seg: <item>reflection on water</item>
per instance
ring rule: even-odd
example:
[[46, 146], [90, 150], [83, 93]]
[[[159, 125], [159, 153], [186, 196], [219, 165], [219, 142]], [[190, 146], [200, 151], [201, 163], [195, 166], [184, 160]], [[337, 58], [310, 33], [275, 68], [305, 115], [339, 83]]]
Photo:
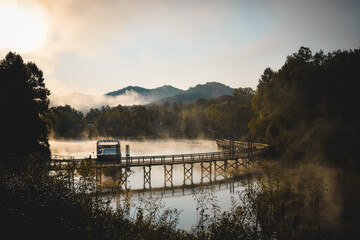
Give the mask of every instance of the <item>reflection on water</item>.
[[[217, 176], [217, 180], [214, 180], [214, 173], [211, 180], [207, 178], [201, 183], [201, 169], [200, 164], [195, 164], [193, 174], [193, 182], [186, 181], [184, 185], [184, 173], [182, 165], [174, 165], [174, 179], [172, 187], [169, 183], [164, 187], [164, 170], [162, 166], [152, 167], [151, 188], [146, 185], [144, 189], [143, 178], [144, 170], [140, 167], [133, 168], [127, 179], [127, 187], [124, 183], [120, 189], [119, 184], [122, 180], [116, 177], [121, 175], [119, 169], [116, 173], [112, 170], [110, 174], [102, 174], [102, 189], [106, 198], [112, 198], [113, 202], [112, 206], [115, 208], [128, 197], [131, 202], [130, 215], [134, 215], [137, 208], [143, 199], [156, 199], [161, 198], [165, 208], [175, 208], [181, 211], [179, 227], [188, 230], [197, 223], [198, 216], [197, 207], [197, 202], [194, 196], [194, 192], [205, 191], [204, 194], [213, 193], [218, 202], [221, 211], [229, 210], [231, 203], [231, 197], [234, 192], [243, 190], [240, 180], [236, 180], [229, 174], [225, 177], [221, 176]], [[125, 188], [129, 189], [126, 192]]]
[[[179, 226], [180, 228], [189, 230], [197, 223], [198, 215], [196, 207], [197, 202], [194, 197], [194, 193], [201, 191], [205, 194], [213, 193], [218, 200], [218, 204], [222, 212], [230, 209], [231, 203], [231, 197], [234, 192], [243, 190], [240, 180], [236, 181], [231, 177], [228, 178], [216, 181], [217, 182], [211, 182], [183, 185], [180, 183], [172, 187], [170, 186], [164, 187], [163, 185], [159, 184], [155, 187], [143, 189], [141, 184], [139, 184], [139, 188], [128, 187], [128, 191], [124, 191], [124, 187], [120, 190], [115, 188], [113, 182], [109, 181], [102, 186], [106, 189], [103, 189], [105, 198], [112, 199], [112, 205], [114, 209], [118, 207], [129, 198], [131, 203], [130, 212], [130, 216], [135, 216], [137, 207], [142, 204], [142, 199], [162, 199], [165, 208], [175, 208], [181, 211]], [[131, 185], [134, 175], [129, 177], [128, 183]]]
[[[189, 172], [186, 172], [183, 165], [174, 165], [172, 171], [171, 182], [163, 166], [152, 166], [149, 177], [150, 183], [145, 184], [145, 171], [150, 171], [141, 167], [133, 167], [130, 172], [125, 173], [124, 169], [116, 168], [105, 168], [100, 171], [101, 181], [100, 185], [104, 192], [105, 197], [112, 199], [112, 205], [115, 209], [126, 198], [130, 198], [132, 216], [136, 210], [142, 199], [154, 199], [161, 198], [165, 208], [175, 208], [181, 211], [180, 217], [179, 228], [190, 230], [191, 226], [197, 224], [198, 214], [196, 210], [197, 206], [197, 202], [193, 194], [201, 189], [205, 191], [212, 192], [217, 200], [221, 211], [229, 210], [231, 203], [231, 196], [234, 192], [243, 190], [240, 182], [233, 179], [231, 173], [235, 170], [230, 168], [228, 172], [223, 171], [224, 162], [219, 162], [220, 169], [217, 169], [214, 163], [204, 163], [204, 165], [197, 164], [186, 166]], [[163, 155], [192, 153], [211, 152], [218, 151], [215, 141], [201, 140], [151, 140], [147, 141], [121, 141], [121, 150], [124, 155], [125, 149], [125, 145], [130, 145], [131, 155]], [[80, 141], [50, 141], [52, 155], [79, 156], [94, 156], [96, 145], [96, 140]], [[129, 176], [124, 181], [123, 176]], [[192, 168], [190, 177], [190, 168]], [[124, 191], [126, 189], [131, 191]]]

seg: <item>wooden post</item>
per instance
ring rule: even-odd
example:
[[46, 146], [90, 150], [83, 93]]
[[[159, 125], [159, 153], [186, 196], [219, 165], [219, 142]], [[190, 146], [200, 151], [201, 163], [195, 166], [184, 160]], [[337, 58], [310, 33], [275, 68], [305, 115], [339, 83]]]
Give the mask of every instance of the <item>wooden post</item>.
[[212, 182], [212, 162], [209, 162], [209, 165], [206, 167], [205, 165], [206, 163], [201, 162], [201, 183], [203, 183], [205, 178], [209, 179], [209, 182]]
[[[145, 166], [143, 167], [144, 179], [144, 189], [146, 188], [146, 184], [148, 184], [149, 189], [151, 189], [151, 166]], [[149, 169], [146, 169], [147, 168]]]
[[184, 178], [183, 185], [185, 185], [187, 180], [189, 180], [192, 185], [193, 183], [193, 163], [190, 163], [190, 167], [185, 166], [188, 164], [184, 163], [183, 165], [184, 173]]
[[102, 189], [100, 188], [102, 187], [101, 184], [102, 171], [101, 167], [96, 167], [95, 172], [95, 179], [97, 191], [100, 191], [100, 193]]
[[[166, 187], [167, 183], [168, 182], [169, 182], [171, 187], [173, 187], [173, 166], [172, 164], [170, 165], [164, 165], [164, 188]], [[170, 166], [170, 169], [167, 168], [167, 166]]]
[[130, 162], [130, 146], [128, 145], [126, 145], [126, 165], [128, 166]]

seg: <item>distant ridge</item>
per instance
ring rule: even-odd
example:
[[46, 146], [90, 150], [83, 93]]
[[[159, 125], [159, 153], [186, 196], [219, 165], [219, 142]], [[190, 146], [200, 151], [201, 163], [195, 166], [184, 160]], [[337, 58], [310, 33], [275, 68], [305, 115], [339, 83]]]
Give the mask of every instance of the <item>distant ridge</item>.
[[107, 96], [117, 97], [118, 96], [124, 95], [130, 92], [134, 92], [140, 95], [149, 102], [156, 104], [161, 104], [167, 101], [171, 103], [177, 102], [181, 102], [186, 103], [193, 102], [201, 98], [207, 99], [216, 98], [225, 95], [231, 95], [235, 89], [221, 83], [215, 82], [209, 82], [205, 84], [199, 84], [194, 87], [190, 87], [188, 90], [184, 91], [169, 85], [164, 86], [152, 89], [149, 89], [137, 86], [129, 86], [125, 88], [110, 92], [105, 94]]
[[51, 106], [62, 106], [69, 105], [74, 108], [83, 112], [84, 113], [88, 112], [91, 108], [99, 108], [103, 106], [108, 106], [112, 107], [120, 105], [128, 106], [129, 105], [145, 105], [154, 104], [161, 105], [167, 101], [170, 103], [179, 102], [188, 103], [196, 101], [201, 98], [207, 99], [216, 98], [226, 95], [232, 95], [234, 89], [221, 83], [213, 82], [209, 82], [205, 84], [200, 84], [185, 91], [168, 85], [152, 89], [148, 89], [136, 86], [131, 86], [115, 91], [110, 92], [102, 95], [96, 95], [77, 93], [76, 92], [64, 95], [50, 94], [50, 102]]
[[194, 87], [192, 87], [187, 90], [173, 96], [167, 97], [155, 102], [156, 104], [160, 104], [166, 101], [171, 102], [169, 103], [180, 102], [186, 103], [193, 102], [201, 98], [207, 99], [216, 98], [226, 95], [231, 95], [234, 91], [234, 89], [228, 86], [221, 83], [215, 82], [209, 82], [205, 84], [199, 84]]
[[125, 88], [124, 88], [114, 91], [107, 93], [104, 95], [111, 96], [116, 96], [123, 95], [127, 92], [125, 91], [132, 91], [136, 92], [140, 94], [147, 95], [152, 90], [136, 86], [129, 86]]
[[146, 98], [151, 99], [151, 101], [156, 101], [163, 98], [170, 97], [183, 92], [183, 90], [174, 87], [169, 85], [164, 85], [164, 86], [152, 89], [142, 88], [144, 87], [133, 86], [129, 86], [125, 88], [110, 92], [105, 94], [107, 96], [112, 96], [114, 97], [126, 94], [128, 92], [135, 92], [141, 95]]

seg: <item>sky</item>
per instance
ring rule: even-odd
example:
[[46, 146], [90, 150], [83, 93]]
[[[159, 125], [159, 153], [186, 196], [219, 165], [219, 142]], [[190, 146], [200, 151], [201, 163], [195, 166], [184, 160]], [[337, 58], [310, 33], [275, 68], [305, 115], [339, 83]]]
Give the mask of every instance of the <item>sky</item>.
[[4, 58], [7, 52], [13, 51], [21, 55], [25, 61], [35, 62], [44, 73], [46, 85], [54, 95], [62, 95], [75, 92], [85, 94], [102, 94], [129, 86], [137, 86], [152, 88], [169, 85], [185, 90], [195, 85], [213, 81], [220, 82], [234, 88], [249, 87], [256, 89], [258, 80], [266, 67], [278, 70], [284, 63], [287, 56], [296, 52], [302, 46], [310, 47], [313, 53], [319, 51], [348, 50], [360, 47], [360, 1], [340, 0], [218, 0], [142, 0], [0, 0], [0, 59]]

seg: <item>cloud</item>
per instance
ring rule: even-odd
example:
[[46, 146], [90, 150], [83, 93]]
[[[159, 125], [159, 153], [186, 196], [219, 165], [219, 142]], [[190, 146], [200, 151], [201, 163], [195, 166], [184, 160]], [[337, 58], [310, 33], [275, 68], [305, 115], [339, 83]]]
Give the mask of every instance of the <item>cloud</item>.
[[[204, 34], [216, 33], [221, 27], [221, 18], [226, 15], [226, 7], [215, 7], [213, 3], [204, 5], [199, 2], [190, 4], [186, 4], [175, 1], [120, 1], [68, 0], [57, 2], [52, 1], [38, 0], [46, 7], [51, 17], [51, 30], [47, 47], [48, 62], [42, 61], [45, 67], [44, 72], [48, 74], [50, 81], [59, 81], [79, 92], [100, 88], [104, 92], [130, 85], [138, 85], [149, 87], [157, 81], [156, 85], [177, 84], [187, 81], [186, 85], [179, 87], [186, 88], [197, 82], [205, 82], [216, 79], [208, 79], [201, 74], [197, 81], [191, 76], [190, 81], [185, 79], [188, 75], [199, 76], [199, 74], [194, 72], [194, 65], [181, 64], [185, 62], [191, 63], [191, 57], [197, 52], [197, 46], [203, 46]], [[53, 93], [63, 94], [58, 89], [50, 87]], [[177, 66], [177, 56], [184, 60]], [[115, 85], [121, 78], [123, 85]], [[105, 82], [112, 86], [106, 88]], [[54, 67], [47, 66], [51, 62]], [[177, 50], [178, 54], [172, 54]], [[197, 63], [202, 62], [201, 58]]]
[[131, 85], [136, 85], [151, 88], [166, 84], [185, 89], [198, 83], [204, 83], [208, 81], [218, 81], [234, 87], [255, 87], [264, 68], [268, 66], [276, 68], [284, 62], [286, 56], [296, 51], [301, 45], [308, 46], [314, 51], [323, 50], [328, 51], [358, 47], [360, 43], [359, 16], [359, 4], [354, 1], [326, 1], [322, 0], [312, 1], [287, 1], [283, 0], [263, 1], [230, 0], [226, 1], [179, 1], [145, 0], [122, 1], [104, 0], [63, 0], [59, 1], [37, 0], [13, 0], [22, 3], [35, 3], [45, 10], [48, 23], [48, 32], [46, 40], [36, 52], [21, 54], [26, 61], [34, 61], [44, 72], [47, 85], [53, 94], [64, 95], [71, 92], [94, 93], [99, 94]]
[[120, 105], [135, 105], [139, 104], [141, 105], [149, 103], [152, 101], [152, 97], [146, 97], [133, 91], [126, 91], [125, 94], [115, 97], [103, 95], [96, 95], [76, 93], [72, 93], [64, 95], [60, 95], [54, 94], [50, 95], [50, 106], [60, 106], [69, 105], [77, 110], [81, 111], [85, 113], [89, 111], [92, 108], [99, 108], [108, 105], [112, 107]]

